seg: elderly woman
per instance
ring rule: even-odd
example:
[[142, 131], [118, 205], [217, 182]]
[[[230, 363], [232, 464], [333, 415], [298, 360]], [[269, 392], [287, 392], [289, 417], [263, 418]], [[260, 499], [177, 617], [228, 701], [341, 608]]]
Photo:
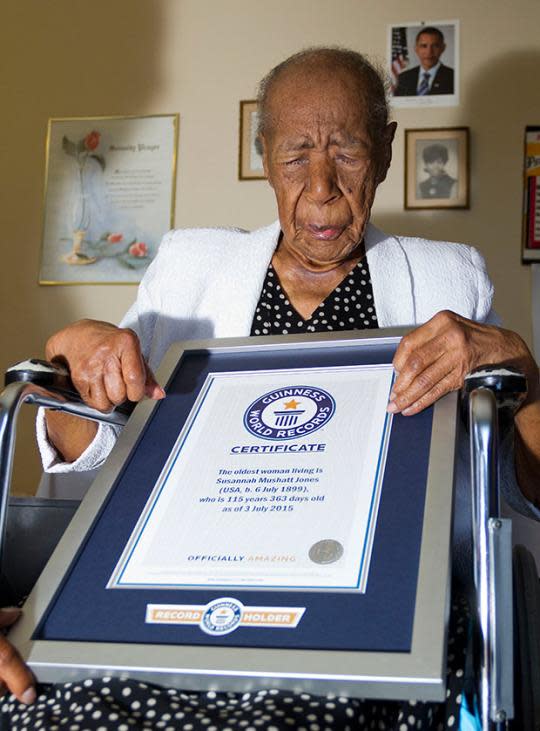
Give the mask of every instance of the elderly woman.
[[[123, 401], [165, 396], [152, 374], [171, 342], [183, 339], [348, 330], [403, 325], [420, 326], [401, 341], [394, 360], [397, 377], [388, 410], [408, 415], [419, 412], [447, 392], [461, 387], [465, 373], [481, 363], [511, 363], [527, 373], [530, 394], [516, 416], [515, 461], [521, 492], [508, 469], [508, 494], [514, 505], [529, 516], [540, 517], [534, 502], [540, 503], [540, 390], [537, 366], [520, 336], [497, 327], [491, 310], [492, 290], [481, 255], [467, 246], [385, 235], [368, 222], [377, 186], [386, 178], [396, 124], [389, 121], [383, 80], [363, 56], [351, 51], [321, 48], [298, 53], [272, 70], [259, 86], [260, 140], [266, 174], [276, 196], [280, 221], [252, 233], [214, 229], [169, 232], [141, 284], [136, 302], [119, 327], [101, 322], [82, 320], [52, 336], [46, 346], [46, 358], [68, 363], [75, 385], [88, 404], [104, 411]], [[241, 701], [231, 694], [181, 694], [153, 689], [154, 721], [168, 728], [226, 728], [233, 722], [248, 728], [400, 728], [457, 727], [465, 649], [456, 634], [449, 701], [444, 707], [432, 704], [366, 703], [344, 699], [335, 702], [305, 695], [288, 698], [284, 693], [248, 694]], [[50, 411], [41, 417], [38, 434], [45, 468], [52, 472], [88, 470], [101, 465], [116, 439], [115, 429]], [[75, 720], [83, 728], [112, 727], [103, 714], [114, 708], [110, 720], [119, 723], [148, 700], [149, 689], [108, 679], [88, 706], [77, 700]], [[6, 650], [0, 676], [20, 700], [33, 700], [30, 676], [17, 657]], [[468, 498], [462, 478], [457, 504], [455, 549], [459, 554], [465, 542]], [[54, 702], [67, 714], [74, 690], [55, 689]], [[14, 708], [31, 725], [37, 705], [27, 710]], [[454, 611], [454, 625], [466, 621], [466, 608]]]

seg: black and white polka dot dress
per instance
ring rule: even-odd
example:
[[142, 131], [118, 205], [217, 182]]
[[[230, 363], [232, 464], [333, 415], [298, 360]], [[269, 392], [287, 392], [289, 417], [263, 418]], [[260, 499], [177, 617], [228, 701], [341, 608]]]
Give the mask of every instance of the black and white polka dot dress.
[[162, 729], [166, 731], [343, 731], [373, 730], [379, 731], [458, 730], [469, 619], [467, 601], [460, 600], [452, 605], [447, 676], [447, 700], [445, 704], [375, 701], [352, 699], [331, 694], [322, 696], [271, 689], [242, 693], [180, 691], [131, 680], [107, 677], [54, 685], [39, 685], [37, 701], [31, 706], [23, 706], [10, 695], [1, 705], [0, 728], [4, 731], [64, 730], [75, 731], [130, 731], [142, 729]]
[[271, 263], [269, 266], [255, 313], [250, 334], [255, 335], [295, 334], [313, 332], [378, 328], [372, 288], [367, 261], [361, 260], [345, 278], [316, 309], [310, 319], [304, 321], [288, 300]]
[[[458, 729], [467, 643], [469, 612], [466, 599], [454, 600], [451, 617], [447, 677], [447, 700], [444, 704], [358, 700], [332, 695], [322, 696], [271, 689], [244, 693], [178, 691], [131, 680], [106, 677], [56, 685], [40, 685], [36, 702], [30, 707], [20, 704], [10, 695], [1, 706], [1, 729], [13, 731], [55, 730], [84, 731], [131, 731], [139, 729], [162, 729], [166, 731], [349, 731], [357, 730], [398, 731]], [[251, 335], [260, 335], [374, 328], [378, 326], [367, 262], [360, 262], [315, 311], [309, 320], [303, 321], [290, 304], [271, 264], [268, 270], [252, 325]]]

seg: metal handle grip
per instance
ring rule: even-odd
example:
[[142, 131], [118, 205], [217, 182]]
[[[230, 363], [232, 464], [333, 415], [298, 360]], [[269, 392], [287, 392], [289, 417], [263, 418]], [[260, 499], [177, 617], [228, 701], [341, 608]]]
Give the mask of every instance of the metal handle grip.
[[498, 417], [496, 395], [488, 388], [478, 387], [469, 394], [469, 406], [474, 558], [474, 578], [478, 608], [478, 621], [480, 638], [479, 679], [480, 706], [483, 731], [491, 730], [493, 722], [498, 725], [513, 716], [513, 668], [512, 663], [513, 645], [511, 571], [511, 538], [510, 523], [500, 519], [498, 472]]

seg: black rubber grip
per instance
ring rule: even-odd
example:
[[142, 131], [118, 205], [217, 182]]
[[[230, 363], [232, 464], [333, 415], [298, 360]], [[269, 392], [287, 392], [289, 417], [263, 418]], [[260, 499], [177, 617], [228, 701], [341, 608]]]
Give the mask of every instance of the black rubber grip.
[[[73, 384], [68, 371], [64, 366], [39, 359], [30, 359], [14, 365], [6, 371], [4, 380], [6, 386], [15, 382], [29, 382], [43, 387], [61, 395], [70, 401], [79, 402], [83, 400]], [[127, 415], [131, 414], [136, 405], [136, 402], [126, 401], [115, 408], [114, 410]]]

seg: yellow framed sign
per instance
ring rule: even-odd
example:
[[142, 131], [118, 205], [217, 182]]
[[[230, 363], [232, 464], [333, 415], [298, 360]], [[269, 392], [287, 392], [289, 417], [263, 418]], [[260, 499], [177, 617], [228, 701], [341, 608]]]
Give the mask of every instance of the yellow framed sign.
[[540, 126], [527, 126], [525, 131], [524, 170], [524, 199], [522, 229], [522, 257], [523, 263], [540, 262]]
[[47, 136], [42, 251], [39, 284], [111, 284], [138, 283], [155, 254], [162, 235], [173, 226], [179, 118], [177, 114], [164, 115], [112, 117], [58, 118], [49, 120]]

